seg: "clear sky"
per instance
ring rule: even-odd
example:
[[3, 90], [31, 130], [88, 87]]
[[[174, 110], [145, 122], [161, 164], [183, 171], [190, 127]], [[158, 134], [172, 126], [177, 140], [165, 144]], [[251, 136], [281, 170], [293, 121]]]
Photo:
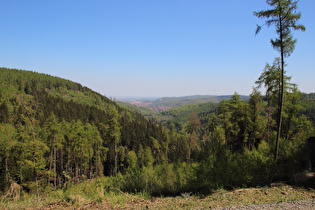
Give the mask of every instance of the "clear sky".
[[[77, 82], [107, 96], [151, 96], [160, 97], [164, 96], [209, 95], [225, 95], [235, 93], [249, 95], [257, 79], [264, 69], [266, 62], [271, 63], [278, 54], [271, 46], [270, 39], [275, 37], [274, 27], [263, 28], [259, 35], [255, 37], [256, 24], [262, 24], [263, 20], [253, 16], [253, 12], [269, 8], [264, 0], [226, 0], [222, 1], [208, 0], [0, 0], [0, 66], [34, 71], [64, 78]], [[315, 91], [315, 0], [302, 0], [297, 4], [302, 15], [299, 22], [307, 27], [305, 32], [294, 32], [294, 37], [298, 39], [295, 51], [288, 59], [287, 73], [292, 76], [292, 82], [297, 83], [300, 90], [307, 93]]]

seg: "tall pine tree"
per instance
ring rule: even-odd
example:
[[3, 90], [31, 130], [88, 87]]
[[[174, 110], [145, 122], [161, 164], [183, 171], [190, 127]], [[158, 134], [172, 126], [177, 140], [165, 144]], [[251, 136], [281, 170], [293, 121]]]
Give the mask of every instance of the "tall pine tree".
[[[296, 13], [297, 5], [298, 1], [284, 0], [267, 0], [266, 3], [272, 7], [272, 9], [259, 11], [253, 14], [259, 18], [265, 18], [267, 19], [265, 23], [268, 27], [272, 25], [275, 25], [278, 37], [275, 39], [271, 39], [271, 43], [274, 49], [280, 52], [281, 62], [281, 88], [279, 100], [278, 123], [277, 133], [276, 146], [274, 157], [276, 161], [278, 157], [279, 144], [281, 131], [282, 120], [284, 97], [284, 69], [285, 63], [284, 58], [290, 56], [293, 51], [295, 47], [296, 41], [292, 35], [291, 30], [298, 30], [305, 31], [305, 27], [302, 25], [297, 23], [301, 16], [301, 13]], [[262, 27], [258, 25], [256, 30], [256, 34], [258, 34]]]

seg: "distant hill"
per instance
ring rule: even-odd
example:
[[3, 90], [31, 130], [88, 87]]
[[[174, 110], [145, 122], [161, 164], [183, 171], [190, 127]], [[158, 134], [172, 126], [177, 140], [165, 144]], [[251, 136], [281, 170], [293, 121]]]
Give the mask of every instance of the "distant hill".
[[193, 112], [197, 113], [200, 119], [203, 126], [203, 131], [208, 124], [208, 120], [210, 117], [210, 115], [217, 111], [218, 107], [219, 107], [219, 103], [209, 102], [208, 103], [190, 104], [172, 108], [172, 109], [159, 113], [160, 118], [158, 118], [160, 122], [169, 127], [173, 123], [178, 131], [179, 131], [183, 129], [188, 124], [190, 116]]
[[140, 113], [144, 115], [145, 116], [152, 116], [156, 114], [158, 112], [156, 112], [150, 108], [142, 106], [137, 106], [132, 104], [128, 102], [116, 101], [116, 103], [122, 107], [124, 107], [134, 112]]
[[[190, 115], [192, 112], [196, 112], [200, 118], [201, 122], [207, 125], [207, 121], [211, 114], [215, 112], [219, 105], [218, 101], [225, 99], [229, 99], [231, 96], [221, 96], [221, 99], [212, 99], [216, 102], [203, 102], [208, 100], [213, 97], [201, 96], [188, 96], [190, 97], [185, 97], [163, 98], [155, 100], [146, 100], [142, 103], [144, 104], [142, 107], [141, 101], [134, 101], [130, 103], [126, 102], [117, 101], [118, 104], [131, 110], [140, 113], [150, 119], [165, 126], [170, 128], [173, 123], [178, 131], [182, 130], [189, 120]], [[169, 109], [159, 110], [151, 108], [149, 107], [154, 107], [154, 104], [157, 107], [170, 107]], [[173, 103], [177, 103], [177, 106], [171, 107], [170, 104]], [[148, 106], [149, 102], [152, 105]], [[186, 104], [187, 103], [193, 103], [191, 104]]]
[[[191, 95], [193, 96], [171, 97], [165, 97], [156, 99], [136, 98], [124, 98], [116, 99], [125, 102], [123, 103], [119, 103], [123, 106], [128, 107], [127, 103], [140, 107], [145, 107], [150, 109], [156, 112], [161, 112], [177, 107], [188, 105], [199, 104], [211, 102], [214, 103], [218, 103], [222, 100], [226, 100], [230, 99], [233, 95], [223, 95], [219, 96], [213, 95]], [[245, 100], [249, 100], [249, 96], [241, 96], [241, 99]], [[145, 110], [139, 109], [140, 112], [143, 112]]]
[[[195, 104], [207, 103], [208, 102], [218, 103], [222, 100], [227, 100], [231, 98], [233, 96], [231, 95], [222, 95], [218, 96], [214, 95], [192, 95], [192, 96], [172, 97], [165, 97], [158, 100], [157, 99], [157, 103], [167, 106], [177, 107], [179, 106]], [[250, 99], [249, 98], [249, 96], [241, 96], [241, 99], [246, 100]]]

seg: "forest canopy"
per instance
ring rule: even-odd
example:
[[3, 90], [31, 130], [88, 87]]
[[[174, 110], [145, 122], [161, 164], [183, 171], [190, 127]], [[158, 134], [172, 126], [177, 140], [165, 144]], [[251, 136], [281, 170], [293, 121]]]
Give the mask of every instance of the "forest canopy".
[[[170, 121], [163, 126], [137, 112], [132, 112], [101, 95], [79, 84], [56, 77], [29, 71], [4, 68], [0, 69], [0, 176], [0, 190], [5, 192], [13, 182], [21, 186], [25, 192], [40, 193], [48, 189], [54, 190], [67, 188], [88, 179], [102, 179], [102, 177], [110, 177], [106, 184], [128, 192], [145, 191], [154, 194], [174, 194], [182, 192], [206, 192], [216, 186], [250, 186], [275, 180], [287, 179], [296, 172], [305, 170], [305, 143], [307, 138], [314, 135], [314, 114], [315, 106], [313, 95], [301, 93], [295, 84], [289, 83], [290, 77], [286, 78], [288, 82], [285, 91], [283, 122], [278, 163], [273, 158], [276, 137], [277, 103], [279, 83], [270, 83], [270, 77], [280, 77], [276, 69], [268, 63], [264, 71], [257, 81], [258, 86], [267, 86], [267, 92], [263, 95], [256, 87], [246, 102], [236, 92], [231, 99], [223, 100], [216, 105], [178, 107], [174, 111], [168, 110], [163, 115], [177, 115], [174, 122]], [[181, 113], [186, 117], [180, 119]]]

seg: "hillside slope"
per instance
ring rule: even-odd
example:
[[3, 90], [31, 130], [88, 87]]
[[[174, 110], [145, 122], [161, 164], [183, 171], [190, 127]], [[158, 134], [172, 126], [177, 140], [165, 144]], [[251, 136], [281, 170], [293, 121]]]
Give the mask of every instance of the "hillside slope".
[[[79, 84], [60, 78], [34, 72], [14, 69], [0, 68], [0, 147], [0, 189], [4, 189], [9, 185], [8, 180], [23, 184], [31, 191], [36, 183], [42, 181], [54, 184], [55, 188], [70, 183], [70, 180], [80, 180], [86, 177], [95, 177], [101, 175], [111, 175], [124, 171], [130, 163], [127, 158], [130, 152], [136, 153], [145, 151], [151, 157], [150, 164], [167, 158], [164, 145], [168, 135], [167, 131], [157, 124], [138, 113], [132, 112], [90, 89]], [[161, 145], [159, 151], [154, 152], [154, 145]], [[174, 154], [171, 160], [177, 158]]]

